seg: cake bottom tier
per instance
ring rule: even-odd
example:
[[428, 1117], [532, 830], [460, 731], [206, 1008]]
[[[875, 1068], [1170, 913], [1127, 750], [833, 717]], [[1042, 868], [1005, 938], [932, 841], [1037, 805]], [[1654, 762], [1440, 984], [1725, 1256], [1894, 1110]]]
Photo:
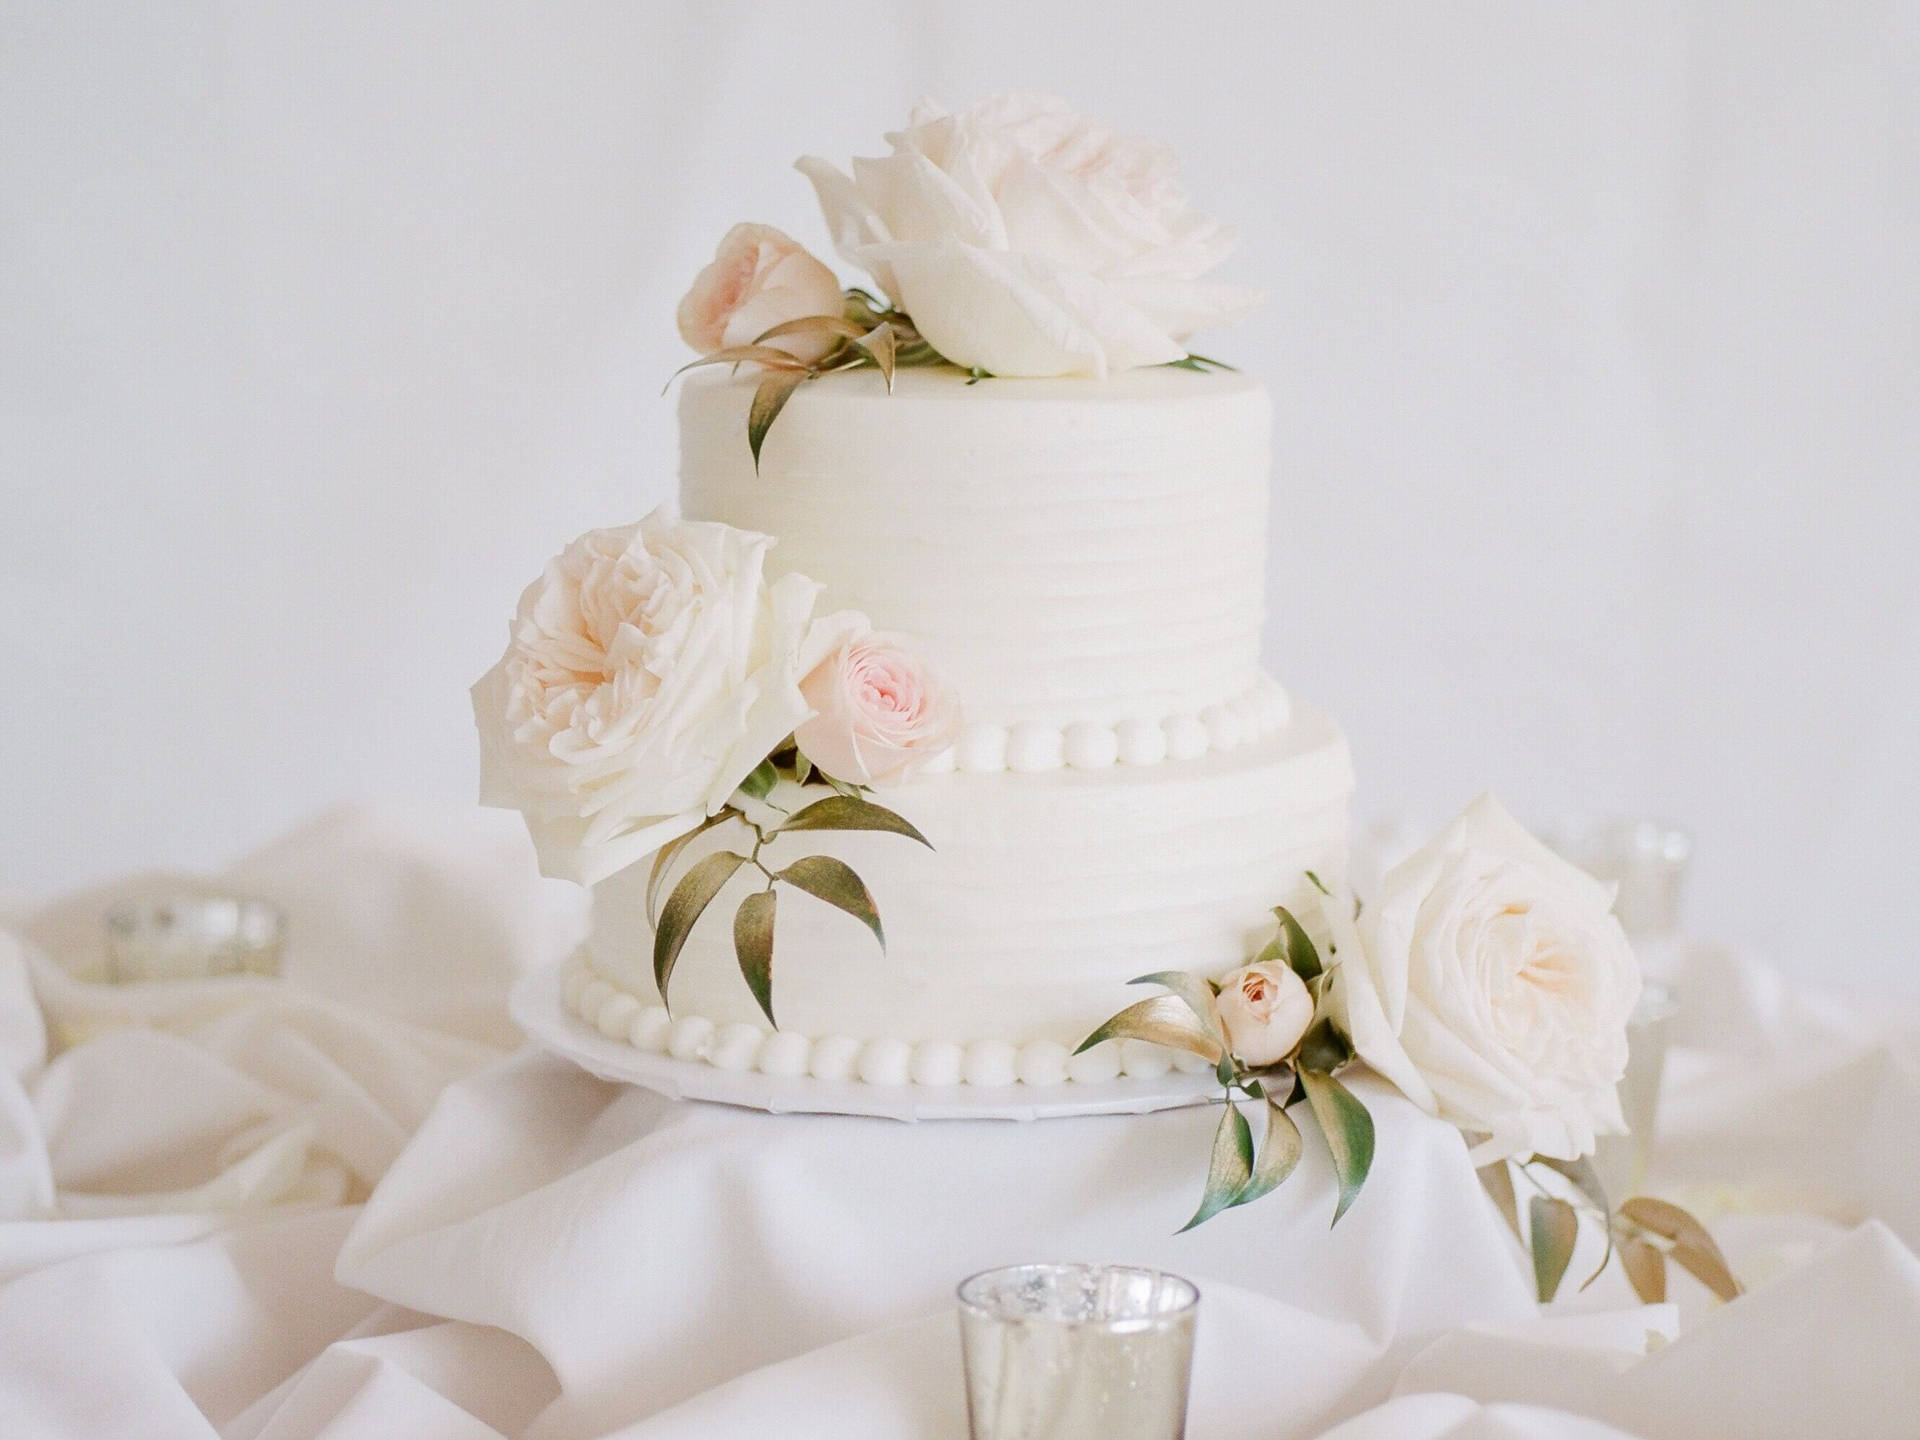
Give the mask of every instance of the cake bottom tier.
[[[1152, 767], [927, 777], [877, 796], [927, 835], [931, 850], [896, 835], [815, 831], [774, 837], [761, 856], [774, 870], [804, 854], [833, 854], [854, 868], [874, 895], [887, 937], [885, 950], [855, 917], [787, 886], [779, 886], [772, 981], [776, 1034], [739, 973], [731, 923], [739, 900], [765, 881], [743, 867], [693, 927], [670, 979], [670, 1016], [654, 984], [645, 863], [595, 886], [592, 941], [565, 989], [569, 1004], [604, 1031], [644, 1047], [734, 1068], [886, 1083], [1043, 1083], [1165, 1071], [1171, 1057], [1157, 1047], [1108, 1045], [1074, 1058], [1070, 1050], [1105, 1018], [1143, 996], [1127, 982], [1155, 970], [1219, 973], [1246, 962], [1273, 932], [1272, 907], [1301, 901], [1309, 869], [1329, 881], [1345, 873], [1352, 766], [1343, 734], [1328, 718], [1300, 706], [1285, 729], [1240, 749]], [[739, 846], [745, 826], [718, 826], [685, 848], [676, 875], [715, 850]]]

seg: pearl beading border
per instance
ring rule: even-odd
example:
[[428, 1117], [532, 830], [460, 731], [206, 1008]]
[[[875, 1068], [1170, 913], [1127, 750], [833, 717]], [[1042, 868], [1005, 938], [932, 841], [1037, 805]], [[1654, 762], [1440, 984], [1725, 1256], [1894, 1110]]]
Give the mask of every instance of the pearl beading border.
[[808, 1037], [740, 1021], [721, 1025], [698, 1015], [671, 1016], [663, 1006], [649, 1004], [595, 974], [582, 950], [565, 962], [561, 991], [567, 1008], [604, 1035], [648, 1053], [663, 1053], [684, 1061], [701, 1061], [725, 1071], [754, 1071], [776, 1077], [860, 1082], [885, 1088], [910, 1084], [926, 1087], [1029, 1085], [1038, 1088], [1070, 1083], [1101, 1083], [1122, 1076], [1157, 1080], [1172, 1071], [1198, 1073], [1212, 1069], [1200, 1056], [1137, 1040], [1104, 1043], [1076, 1056], [1057, 1041], [1035, 1040], [1020, 1044], [999, 1040], [909, 1042], [898, 1038]]
[[919, 773], [1039, 773], [1063, 768], [1102, 769], [1115, 765], [1150, 766], [1169, 760], [1190, 760], [1255, 741], [1286, 727], [1292, 708], [1285, 689], [1265, 675], [1253, 688], [1230, 702], [1159, 718], [1132, 718], [1113, 724], [1080, 722], [1062, 727], [1026, 721], [1009, 726], [983, 722], [965, 725], [955, 746], [921, 766]]

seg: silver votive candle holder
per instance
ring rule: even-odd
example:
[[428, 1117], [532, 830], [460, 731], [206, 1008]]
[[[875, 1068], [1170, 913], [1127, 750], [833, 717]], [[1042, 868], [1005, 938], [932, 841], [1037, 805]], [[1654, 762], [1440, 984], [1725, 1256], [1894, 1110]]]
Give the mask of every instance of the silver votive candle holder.
[[214, 895], [179, 895], [130, 901], [114, 906], [105, 917], [108, 980], [118, 984], [242, 975], [278, 976], [287, 929], [284, 916], [276, 907], [258, 899]]
[[971, 1440], [1180, 1440], [1184, 1437], [1199, 1291], [1190, 1281], [1164, 1272], [1123, 1266], [1030, 1264], [983, 1272], [961, 1283], [957, 1293]]

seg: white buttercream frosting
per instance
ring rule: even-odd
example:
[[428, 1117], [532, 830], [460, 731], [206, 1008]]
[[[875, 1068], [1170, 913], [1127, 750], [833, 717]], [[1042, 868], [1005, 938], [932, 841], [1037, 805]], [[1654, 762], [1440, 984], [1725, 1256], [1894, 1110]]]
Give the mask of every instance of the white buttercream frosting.
[[[798, 571], [826, 585], [823, 607], [860, 609], [880, 628], [906, 633], [958, 694], [971, 726], [1003, 729], [964, 736], [955, 755], [962, 770], [1056, 768], [1067, 760], [1065, 734], [1073, 726], [1176, 721], [1243, 698], [1260, 683], [1260, 630], [1264, 621], [1269, 407], [1263, 387], [1242, 376], [1144, 368], [1095, 385], [1082, 380], [988, 380], [971, 386], [951, 370], [902, 370], [891, 396], [872, 370], [835, 375], [799, 387], [765, 441], [757, 475], [744, 435], [756, 374], [690, 376], [680, 398], [682, 507], [688, 517], [725, 521], [779, 537], [768, 559], [773, 572]], [[1106, 753], [1104, 737], [1077, 747], [1088, 760]]]
[[[1225, 753], [1140, 768], [942, 776], [896, 786], [886, 797], [929, 835], [932, 852], [890, 836], [812, 832], [773, 840], [765, 853], [772, 864], [803, 853], [833, 853], [854, 866], [875, 894], [889, 938], [885, 953], [857, 921], [795, 892], [781, 904], [775, 1003], [785, 1034], [815, 1036], [805, 1056], [786, 1038], [774, 1072], [883, 1083], [1049, 1084], [1056, 1067], [1068, 1078], [1164, 1074], [1174, 1058], [1110, 1045], [1094, 1060], [1066, 1055], [1099, 1022], [1141, 996], [1127, 981], [1162, 968], [1219, 973], [1245, 962], [1271, 932], [1273, 904], [1301, 901], [1308, 868], [1330, 878], [1344, 873], [1350, 770], [1345, 742], [1330, 721], [1303, 709], [1285, 730]], [[750, 882], [737, 876], [691, 933], [673, 975], [673, 1013], [712, 1021], [707, 1032], [684, 1036], [676, 1019], [669, 1052], [720, 1051], [736, 1023], [764, 1032], [764, 1018], [737, 968], [728, 919]], [[591, 981], [576, 987], [593, 1018], [618, 990], [656, 1006], [644, 896], [647, 867], [637, 867], [597, 886]], [[676, 872], [726, 842], [721, 828], [687, 846]]]

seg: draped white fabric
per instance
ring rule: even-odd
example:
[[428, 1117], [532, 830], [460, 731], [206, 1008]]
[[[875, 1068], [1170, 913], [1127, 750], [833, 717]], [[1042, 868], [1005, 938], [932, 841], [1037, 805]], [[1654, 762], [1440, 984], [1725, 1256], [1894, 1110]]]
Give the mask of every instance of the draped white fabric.
[[[71, 898], [0, 931], [0, 1435], [41, 1437], [492, 1437], [950, 1436], [964, 1433], [950, 1287], [970, 1269], [1035, 1257], [1135, 1260], [1192, 1275], [1204, 1290], [1191, 1433], [1208, 1437], [1863, 1436], [1901, 1432], [1920, 1411], [1920, 1176], [1920, 1018], [1787, 985], [1754, 961], [1702, 947], [1689, 954], [1655, 1182], [1706, 1216], [1752, 1293], [1725, 1308], [1679, 1277], [1669, 1306], [1639, 1307], [1614, 1275], [1542, 1316], [1521, 1254], [1479, 1190], [1458, 1137], [1368, 1081], [1381, 1155], [1364, 1196], [1335, 1230], [1329, 1162], [1313, 1135], [1300, 1172], [1279, 1195], [1176, 1237], [1195, 1195], [1213, 1116], [1205, 1111], [1021, 1125], [784, 1117], [669, 1101], [598, 1081], [549, 1056], [513, 1052], [503, 998], [514, 975], [563, 956], [584, 920], [575, 891], [533, 878], [524, 842], [504, 819], [352, 812], [331, 815], [246, 861], [216, 883], [276, 899], [293, 918], [286, 978], [124, 988], [96, 983], [101, 891]], [[149, 876], [111, 894], [179, 885]]]

